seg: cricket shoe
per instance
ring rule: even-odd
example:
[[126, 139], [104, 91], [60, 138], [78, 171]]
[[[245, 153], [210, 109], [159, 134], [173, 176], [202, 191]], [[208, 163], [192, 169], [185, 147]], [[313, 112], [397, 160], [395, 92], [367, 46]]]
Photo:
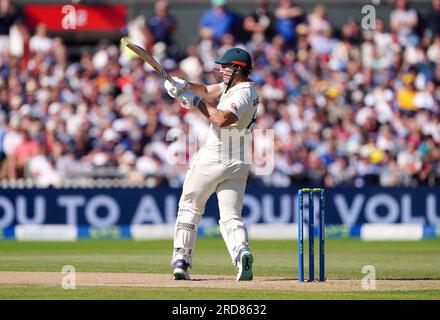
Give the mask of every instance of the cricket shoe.
[[189, 265], [185, 260], [181, 259], [180, 259], [175, 262], [174, 267], [173, 275], [175, 280], [190, 280], [189, 272], [187, 270], [189, 266]]
[[249, 281], [253, 279], [253, 274], [252, 267], [254, 258], [253, 257], [250, 251], [244, 251], [241, 255], [237, 265], [238, 267], [238, 273], [236, 279], [238, 281]]

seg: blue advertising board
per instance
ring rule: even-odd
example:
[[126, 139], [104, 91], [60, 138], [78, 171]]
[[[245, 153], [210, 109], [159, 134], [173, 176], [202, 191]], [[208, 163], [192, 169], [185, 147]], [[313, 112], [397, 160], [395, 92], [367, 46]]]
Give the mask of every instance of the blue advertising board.
[[[151, 224], [167, 224], [174, 223], [181, 190], [170, 188], [102, 188], [80, 189], [3, 189], [0, 194], [0, 230], [16, 225], [31, 224], [59, 224], [82, 225], [100, 228], [106, 228], [118, 225]], [[326, 224], [342, 224], [349, 227], [365, 223], [414, 223], [427, 225], [440, 226], [440, 188], [420, 187], [418, 188], [341, 188], [326, 189]], [[291, 223], [297, 221], [296, 198], [296, 189], [264, 188], [247, 188], [244, 201], [243, 216], [247, 224], [262, 223]], [[208, 202], [202, 221], [205, 225], [216, 224], [220, 218], [215, 193]]]

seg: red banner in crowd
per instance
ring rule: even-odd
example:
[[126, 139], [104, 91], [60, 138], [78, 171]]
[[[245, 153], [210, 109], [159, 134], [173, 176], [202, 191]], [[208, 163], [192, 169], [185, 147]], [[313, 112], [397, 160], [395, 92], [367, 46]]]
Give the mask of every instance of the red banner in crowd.
[[47, 27], [48, 31], [116, 31], [125, 26], [127, 22], [127, 7], [124, 5], [28, 5], [24, 7], [26, 23], [29, 28], [33, 28], [39, 23], [44, 23]]

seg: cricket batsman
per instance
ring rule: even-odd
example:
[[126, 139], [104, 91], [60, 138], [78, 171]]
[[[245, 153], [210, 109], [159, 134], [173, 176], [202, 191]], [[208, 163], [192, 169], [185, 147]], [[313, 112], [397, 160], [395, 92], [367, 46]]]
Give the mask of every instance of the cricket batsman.
[[[254, 258], [249, 247], [246, 227], [241, 216], [245, 191], [250, 165], [245, 159], [245, 149], [243, 145], [243, 136], [251, 133], [254, 126], [259, 99], [255, 86], [249, 76], [252, 69], [252, 61], [248, 52], [240, 48], [231, 48], [215, 61], [220, 67], [221, 83], [209, 85], [190, 83], [174, 76], [175, 83], [166, 80], [165, 87], [169, 95], [179, 101], [185, 109], [196, 109], [206, 117], [210, 124], [210, 130], [206, 142], [193, 157], [184, 181], [175, 228], [173, 254], [171, 263], [175, 280], [190, 280], [188, 268], [192, 267], [192, 256], [196, 240], [198, 225], [204, 212], [206, 203], [213, 192], [217, 194], [220, 216], [219, 224], [222, 236], [226, 244], [233, 263], [237, 268], [237, 281], [253, 280], [252, 266]], [[211, 105], [209, 101], [218, 101], [217, 105]], [[239, 136], [230, 132], [240, 132]]]

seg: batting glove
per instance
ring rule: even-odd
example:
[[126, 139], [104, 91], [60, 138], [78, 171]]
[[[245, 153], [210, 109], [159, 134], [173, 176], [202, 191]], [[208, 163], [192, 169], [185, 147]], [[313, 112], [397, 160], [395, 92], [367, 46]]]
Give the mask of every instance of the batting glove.
[[201, 100], [202, 99], [198, 96], [189, 91], [184, 91], [182, 94], [176, 97], [176, 100], [180, 102], [183, 108], [189, 109], [189, 110], [197, 108]]
[[167, 91], [167, 92], [172, 98], [176, 98], [183, 93], [183, 91], [187, 88], [188, 84], [189, 83], [185, 80], [181, 79], [177, 77], [171, 77], [174, 81], [174, 83], [171, 82], [167, 80], [165, 81], [164, 86]]

